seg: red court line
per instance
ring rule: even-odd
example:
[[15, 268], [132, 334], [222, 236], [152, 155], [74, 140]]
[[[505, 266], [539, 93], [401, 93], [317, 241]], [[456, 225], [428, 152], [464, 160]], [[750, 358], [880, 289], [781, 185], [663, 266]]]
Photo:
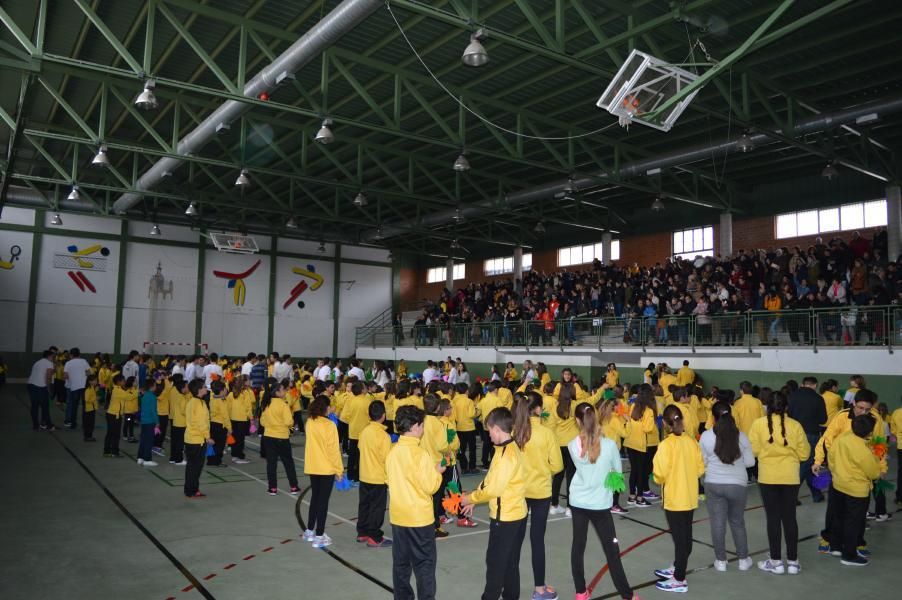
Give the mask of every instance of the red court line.
[[261, 552], [268, 552], [274, 549], [272, 548], [274, 547], [268, 547], [263, 549], [262, 548]]
[[181, 589], [182, 592], [187, 592], [191, 591], [194, 587], [193, 584], [191, 584]]
[[205, 581], [213, 578], [217, 576], [216, 575], [215, 573], [211, 573], [203, 578]]
[[233, 568], [237, 565], [234, 563], [230, 563], [224, 567], [224, 570], [228, 570]]
[[247, 561], [252, 559], [256, 556], [253, 554], [246, 556], [241, 560]]
[[280, 544], [286, 544], [291, 542], [294, 540], [289, 538], [290, 539], [286, 539], [280, 542]]

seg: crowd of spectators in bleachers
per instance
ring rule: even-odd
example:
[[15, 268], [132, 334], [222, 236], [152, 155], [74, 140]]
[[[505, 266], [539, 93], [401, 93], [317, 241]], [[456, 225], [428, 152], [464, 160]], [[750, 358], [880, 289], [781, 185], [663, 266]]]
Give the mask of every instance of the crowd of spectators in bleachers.
[[[431, 344], [439, 335], [447, 345], [460, 342], [454, 338], [464, 332], [474, 344], [526, 342], [535, 345], [551, 343], [557, 335], [559, 343], [572, 344], [578, 339], [581, 321], [620, 323], [625, 343], [687, 344], [692, 335], [696, 344], [732, 345], [746, 343], [753, 333], [759, 344], [810, 343], [813, 335], [825, 343], [880, 344], [902, 317], [901, 259], [887, 260], [887, 233], [881, 228], [869, 239], [854, 231], [848, 243], [837, 237], [824, 244], [820, 238], [805, 250], [798, 246], [761, 250], [740, 250], [730, 257], [697, 257], [691, 260], [675, 258], [649, 266], [604, 265], [598, 260], [582, 269], [562, 269], [549, 273], [532, 270], [523, 274], [522, 280], [502, 279], [468, 284], [454, 291], [445, 289], [437, 300], [426, 300], [412, 332], [420, 344]], [[811, 315], [821, 308], [842, 309], [828, 312], [814, 324]], [[887, 321], [884, 311], [871, 307], [900, 306]], [[492, 328], [486, 323], [501, 323]]]

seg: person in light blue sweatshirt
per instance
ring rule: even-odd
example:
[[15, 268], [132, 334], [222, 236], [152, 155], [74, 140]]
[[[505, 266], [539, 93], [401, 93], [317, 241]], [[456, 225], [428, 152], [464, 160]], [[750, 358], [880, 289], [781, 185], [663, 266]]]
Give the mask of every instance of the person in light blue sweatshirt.
[[593, 526], [601, 542], [613, 583], [621, 597], [628, 600], [634, 597], [633, 591], [628, 582], [620, 558], [620, 553], [610, 509], [613, 504], [613, 487], [623, 488], [622, 466], [618, 448], [614, 442], [603, 435], [596, 411], [589, 403], [580, 403], [575, 410], [575, 420], [580, 432], [567, 446], [576, 468], [575, 474], [570, 483], [568, 501], [572, 513], [573, 537], [571, 552], [571, 568], [577, 600], [588, 600], [593, 592], [586, 587], [584, 568], [584, 558], [589, 523]]
[[162, 391], [163, 385], [155, 379], [148, 378], [141, 388], [140, 403], [140, 432], [137, 464], [147, 467], [153, 467], [159, 464], [152, 460], [152, 451], [155, 434], [155, 429], [158, 425], [157, 398]]

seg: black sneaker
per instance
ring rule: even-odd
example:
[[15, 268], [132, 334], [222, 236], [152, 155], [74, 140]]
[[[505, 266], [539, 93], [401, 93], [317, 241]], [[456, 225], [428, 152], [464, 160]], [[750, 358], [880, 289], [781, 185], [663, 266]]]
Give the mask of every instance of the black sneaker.
[[841, 559], [841, 564], [846, 566], [850, 566], [861, 567], [869, 565], [869, 560], [858, 556], [854, 557], [856, 558], [846, 559]]
[[435, 538], [438, 539], [443, 539], [448, 537], [449, 533], [441, 528], [439, 527], [435, 529]]

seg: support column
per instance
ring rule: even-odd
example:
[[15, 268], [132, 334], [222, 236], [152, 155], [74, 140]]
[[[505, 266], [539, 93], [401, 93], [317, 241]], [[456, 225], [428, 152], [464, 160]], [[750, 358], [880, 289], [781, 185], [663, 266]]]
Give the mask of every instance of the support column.
[[513, 251], [513, 275], [515, 292], [519, 294], [522, 293], [523, 253], [523, 248], [519, 246], [516, 246]]
[[602, 235], [602, 262], [604, 265], [608, 265], [612, 264], [612, 260], [611, 256], [612, 250], [612, 234], [609, 232], [604, 232]]
[[446, 278], [445, 287], [450, 291], [454, 291], [454, 282], [453, 274], [454, 260], [451, 256], [446, 259]]
[[888, 185], [886, 189], [887, 205], [887, 226], [888, 248], [887, 260], [891, 261], [895, 261], [902, 252], [902, 202], [899, 184]]
[[733, 251], [733, 224], [732, 213], [725, 212], [720, 214], [719, 242], [718, 251], [721, 257], [726, 257], [732, 255]]

